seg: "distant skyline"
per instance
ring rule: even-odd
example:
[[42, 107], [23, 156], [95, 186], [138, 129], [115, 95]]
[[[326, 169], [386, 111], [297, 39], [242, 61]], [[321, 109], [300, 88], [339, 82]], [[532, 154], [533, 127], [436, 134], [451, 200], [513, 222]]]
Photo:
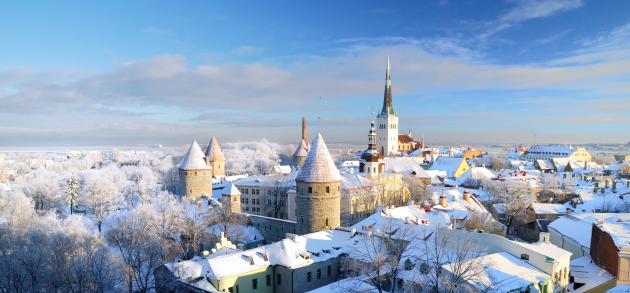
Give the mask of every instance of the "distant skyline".
[[400, 131], [426, 137], [427, 143], [628, 143], [630, 135], [630, 1], [557, 0], [455, 1], [311, 1], [108, 1], [98, 2], [72, 1], [0, 1], [0, 146], [183, 145], [195, 139], [204, 144], [214, 134], [222, 142], [238, 142], [265, 139], [282, 143], [299, 143], [301, 116], [307, 116], [311, 138], [319, 129], [328, 143], [366, 144], [371, 114], [382, 106], [387, 50], [391, 58], [394, 108], [400, 117]]

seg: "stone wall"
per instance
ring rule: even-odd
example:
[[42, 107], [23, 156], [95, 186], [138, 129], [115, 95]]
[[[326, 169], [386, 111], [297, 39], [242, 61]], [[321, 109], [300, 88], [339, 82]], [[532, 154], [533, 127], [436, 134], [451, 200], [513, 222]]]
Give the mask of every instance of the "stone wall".
[[188, 198], [195, 198], [199, 197], [204, 194], [211, 196], [212, 194], [212, 170], [183, 170], [179, 169], [179, 175], [180, 181], [178, 191], [179, 194]]
[[246, 214], [254, 227], [256, 227], [261, 233], [265, 239], [265, 242], [268, 243], [275, 242], [284, 239], [287, 233], [296, 234], [296, 223], [292, 221], [285, 220], [268, 217], [260, 216], [258, 215]]
[[296, 203], [297, 213], [296, 217], [297, 225], [297, 233], [301, 235], [329, 229], [333, 229], [340, 226], [340, 182], [322, 183], [315, 183], [297, 182], [297, 188]]

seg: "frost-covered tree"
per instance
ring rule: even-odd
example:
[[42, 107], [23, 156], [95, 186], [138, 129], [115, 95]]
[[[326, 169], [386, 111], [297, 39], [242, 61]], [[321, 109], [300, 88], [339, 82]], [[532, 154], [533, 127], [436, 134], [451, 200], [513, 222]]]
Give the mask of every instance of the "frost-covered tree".
[[73, 214], [73, 210], [76, 205], [80, 190], [79, 181], [77, 177], [73, 175], [65, 181], [65, 185], [63, 189], [63, 190], [65, 194], [65, 200], [68, 205], [69, 205], [70, 209], [70, 214]]
[[112, 227], [107, 233], [107, 237], [109, 241], [120, 253], [124, 262], [127, 267], [128, 288], [130, 292], [150, 292], [154, 287], [153, 271], [162, 264], [162, 250], [159, 239], [156, 233], [156, 224], [158, 221], [158, 215], [151, 205], [141, 204], [129, 212], [120, 212], [113, 216]]
[[180, 242], [181, 229], [183, 224], [182, 214], [183, 206], [177, 199], [175, 195], [165, 191], [160, 191], [156, 196], [150, 199], [150, 204], [156, 212], [155, 234], [157, 235], [162, 251], [162, 260], [165, 261], [173, 259], [177, 256], [181, 255], [182, 249]]
[[209, 227], [212, 222], [209, 214], [204, 210], [204, 206], [200, 203], [195, 203], [185, 206], [182, 215], [181, 237], [181, 241], [185, 257], [187, 258], [191, 258], [203, 250], [205, 245], [209, 245], [212, 237], [208, 230]]
[[[414, 258], [417, 253], [417, 242], [414, 240], [424, 238], [424, 232], [415, 225], [409, 225], [394, 219], [390, 219], [373, 231], [366, 233], [357, 234], [355, 237], [356, 245], [354, 245], [349, 253], [350, 257], [345, 258], [342, 262], [342, 269], [347, 276], [354, 277], [366, 277], [361, 279], [365, 282], [374, 287], [380, 292], [404, 292], [398, 285], [398, 280], [404, 268], [404, 260]], [[347, 292], [361, 292], [354, 290], [357, 288], [342, 288]]]
[[81, 195], [79, 198], [79, 204], [84, 207], [93, 215], [98, 227], [98, 230], [101, 231], [102, 222], [106, 216], [122, 206], [123, 199], [119, 191], [119, 185], [113, 182], [108, 176], [105, 176], [101, 170], [96, 172], [90, 172], [85, 174], [82, 179], [81, 190]]
[[[123, 281], [121, 262], [118, 257], [112, 253], [103, 238], [83, 216], [74, 215], [63, 221], [59, 220], [55, 214], [49, 213], [42, 216], [35, 214], [31, 207], [29, 225], [8, 225], [7, 213], [0, 213], [0, 292], [119, 292], [121, 288], [117, 286]], [[26, 207], [22, 207], [21, 211], [27, 213]]]
[[64, 202], [64, 197], [59, 187], [59, 183], [61, 179], [60, 176], [53, 172], [43, 169], [38, 169], [28, 174], [22, 183], [22, 190], [24, 194], [31, 198], [33, 201], [35, 209], [42, 211], [54, 210], [60, 210]]

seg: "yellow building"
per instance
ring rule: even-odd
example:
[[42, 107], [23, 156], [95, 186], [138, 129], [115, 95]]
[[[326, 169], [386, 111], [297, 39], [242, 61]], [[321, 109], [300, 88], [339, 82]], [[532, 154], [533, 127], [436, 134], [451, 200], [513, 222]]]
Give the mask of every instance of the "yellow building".
[[463, 174], [470, 169], [470, 167], [464, 158], [451, 157], [439, 156], [434, 162], [431, 166], [430, 170], [446, 171], [448, 178], [458, 178]]
[[585, 148], [581, 147], [579, 147], [575, 149], [573, 153], [569, 156], [570, 160], [578, 162], [589, 162], [592, 160], [592, 156], [587, 152]]

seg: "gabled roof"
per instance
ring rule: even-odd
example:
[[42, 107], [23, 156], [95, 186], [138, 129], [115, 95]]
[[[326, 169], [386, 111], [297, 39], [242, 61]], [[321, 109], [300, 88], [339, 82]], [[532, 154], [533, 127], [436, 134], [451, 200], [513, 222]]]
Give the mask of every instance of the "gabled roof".
[[334, 162], [320, 133], [318, 135], [313, 142], [310, 150], [302, 168], [300, 170], [296, 177], [296, 181], [309, 182], [336, 182], [341, 180], [340, 174], [334, 163]]
[[410, 143], [414, 142], [414, 141], [413, 137], [409, 134], [398, 134], [398, 139], [399, 143]]
[[203, 151], [195, 139], [190, 146], [187, 152], [182, 159], [178, 165], [178, 168], [184, 170], [207, 170], [212, 168], [207, 166], [204, 159]]
[[219, 145], [218, 140], [215, 136], [212, 136], [205, 153], [205, 158], [210, 158], [209, 161], [224, 161], [225, 159], [224, 155]]
[[446, 171], [449, 177], [453, 177], [459, 168], [463, 161], [465, 161], [464, 158], [452, 157], [439, 156], [431, 166], [430, 169], [433, 170], [439, 170]]
[[302, 139], [298, 147], [294, 153], [293, 156], [296, 157], [306, 157], [308, 154], [308, 148], [306, 142], [303, 140]]

